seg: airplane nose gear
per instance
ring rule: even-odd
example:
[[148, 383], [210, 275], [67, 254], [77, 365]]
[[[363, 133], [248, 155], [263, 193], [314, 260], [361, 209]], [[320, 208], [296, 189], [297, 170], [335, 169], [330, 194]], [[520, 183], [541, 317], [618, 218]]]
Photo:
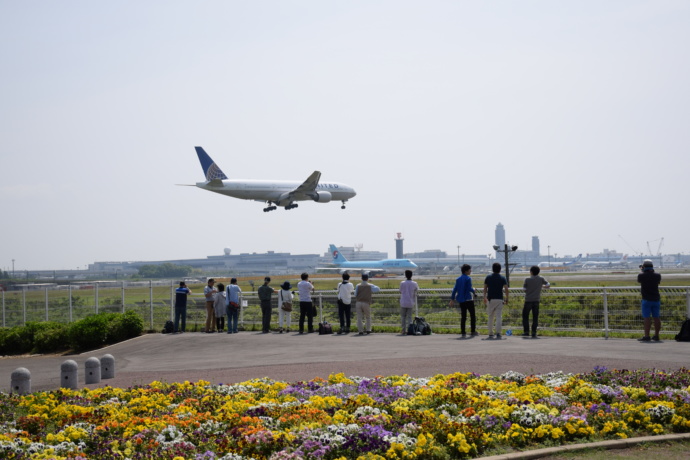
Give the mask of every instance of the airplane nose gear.
[[345, 203], [347, 202], [343, 200], [342, 203], [341, 209], [345, 209], [346, 208]]

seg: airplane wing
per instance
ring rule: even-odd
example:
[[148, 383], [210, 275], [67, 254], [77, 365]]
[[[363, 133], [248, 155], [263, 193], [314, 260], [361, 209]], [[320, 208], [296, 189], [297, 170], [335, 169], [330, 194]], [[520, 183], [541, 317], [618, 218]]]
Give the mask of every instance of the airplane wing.
[[320, 179], [321, 173], [320, 171], [314, 171], [302, 184], [293, 190], [289, 192], [289, 196], [293, 199], [298, 200], [302, 200], [310, 197], [310, 194], [314, 192], [317, 186]]

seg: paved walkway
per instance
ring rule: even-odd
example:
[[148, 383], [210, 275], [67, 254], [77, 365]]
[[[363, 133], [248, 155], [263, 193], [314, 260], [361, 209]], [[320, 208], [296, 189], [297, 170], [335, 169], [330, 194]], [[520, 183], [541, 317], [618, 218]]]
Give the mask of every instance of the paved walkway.
[[636, 369], [651, 368], [670, 370], [690, 365], [690, 344], [671, 341], [644, 343], [629, 339], [577, 338], [540, 337], [536, 339], [511, 336], [500, 340], [487, 340], [485, 336], [463, 339], [456, 335], [406, 336], [389, 334], [330, 336], [243, 332], [235, 335], [192, 333], [166, 335], [150, 334], [99, 350], [78, 355], [17, 357], [0, 358], [0, 391], [10, 391], [11, 372], [20, 367], [30, 369], [32, 391], [59, 389], [61, 363], [70, 358], [79, 364], [79, 381], [84, 382], [84, 363], [90, 357], [101, 357], [107, 353], [115, 357], [115, 378], [85, 386], [92, 388], [105, 386], [124, 387], [149, 383], [155, 380], [168, 382], [208, 380], [212, 383], [234, 383], [260, 377], [289, 381], [307, 380], [335, 373], [364, 376], [403, 374], [420, 377], [441, 373], [468, 372], [499, 374], [509, 370], [530, 374], [556, 371], [573, 372], [587, 372], [598, 366], [620, 369]]

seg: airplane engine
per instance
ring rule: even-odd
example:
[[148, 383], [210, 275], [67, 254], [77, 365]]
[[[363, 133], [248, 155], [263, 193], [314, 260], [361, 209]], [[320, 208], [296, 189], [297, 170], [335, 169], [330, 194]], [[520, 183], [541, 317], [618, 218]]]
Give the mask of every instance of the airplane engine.
[[323, 203], [327, 203], [331, 201], [332, 197], [331, 193], [327, 191], [317, 191], [310, 195], [315, 202]]

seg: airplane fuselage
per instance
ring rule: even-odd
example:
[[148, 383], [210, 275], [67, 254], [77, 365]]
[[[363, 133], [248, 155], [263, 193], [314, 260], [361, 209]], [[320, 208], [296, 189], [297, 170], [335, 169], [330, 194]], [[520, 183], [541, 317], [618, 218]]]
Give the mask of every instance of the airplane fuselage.
[[394, 269], [416, 269], [418, 266], [408, 259], [385, 259], [387, 260], [375, 261], [349, 261], [334, 264], [341, 269], [377, 269], [381, 270]]
[[[260, 201], [269, 201], [281, 206], [286, 199], [288, 193], [300, 186], [301, 182], [293, 181], [242, 180], [230, 179], [195, 183], [199, 188], [235, 198]], [[344, 184], [334, 182], [318, 183], [313, 196], [307, 198], [318, 202], [345, 201], [357, 195], [353, 188]]]

